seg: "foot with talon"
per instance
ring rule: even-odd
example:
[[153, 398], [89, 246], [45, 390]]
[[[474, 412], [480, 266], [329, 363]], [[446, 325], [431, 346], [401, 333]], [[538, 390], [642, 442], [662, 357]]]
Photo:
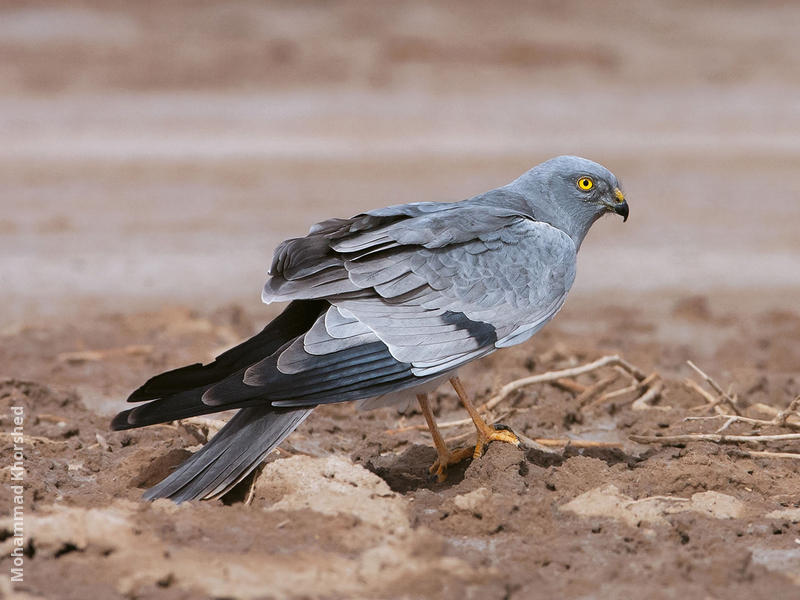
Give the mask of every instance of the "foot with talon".
[[417, 398], [431, 434], [437, 451], [438, 457], [429, 470], [430, 474], [435, 474], [439, 483], [445, 481], [447, 475], [446, 471], [448, 466], [458, 463], [470, 457], [474, 459], [480, 458], [483, 454], [487, 445], [494, 440], [519, 446], [520, 440], [507, 426], [501, 425], [489, 426], [469, 400], [460, 381], [457, 377], [452, 377], [450, 381], [460, 400], [470, 415], [477, 430], [477, 439], [474, 447], [467, 447], [452, 451], [448, 449], [442, 437], [430, 408], [426, 394], [419, 394]]

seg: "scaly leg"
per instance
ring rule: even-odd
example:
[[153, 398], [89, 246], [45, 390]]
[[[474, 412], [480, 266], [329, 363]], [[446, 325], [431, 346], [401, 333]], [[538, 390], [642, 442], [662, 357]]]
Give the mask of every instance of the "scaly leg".
[[469, 399], [458, 377], [454, 376], [449, 380], [459, 398], [473, 421], [477, 430], [477, 438], [476, 445], [473, 452], [473, 458], [477, 458], [481, 457], [487, 444], [492, 441], [500, 441], [513, 444], [518, 447], [520, 442], [516, 435], [508, 429], [497, 429], [489, 425], [485, 422]]
[[431, 434], [438, 457], [428, 471], [437, 475], [437, 481], [441, 483], [446, 479], [446, 470], [449, 465], [456, 464], [471, 456], [474, 460], [482, 456], [485, 446], [492, 441], [501, 441], [519, 446], [520, 441], [510, 430], [496, 429], [485, 422], [469, 399], [458, 377], [454, 377], [449, 380], [460, 400], [474, 422], [477, 432], [477, 438], [475, 447], [467, 447], [452, 451], [447, 448], [436, 423], [428, 402], [427, 394], [418, 394], [417, 398]]
[[437, 459], [429, 469], [430, 474], [436, 473], [438, 483], [443, 482], [446, 478], [446, 470], [449, 465], [457, 463], [473, 455], [473, 449], [468, 447], [459, 449], [453, 452], [449, 451], [441, 434], [429, 405], [427, 394], [418, 394], [417, 397], [421, 410], [425, 418], [432, 437], [438, 455]]

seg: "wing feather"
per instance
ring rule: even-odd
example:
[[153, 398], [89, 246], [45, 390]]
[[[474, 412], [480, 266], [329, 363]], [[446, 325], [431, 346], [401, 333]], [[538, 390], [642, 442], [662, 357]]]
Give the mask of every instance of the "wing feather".
[[[275, 366], [285, 373], [302, 374], [311, 369], [330, 368], [326, 357], [345, 352], [356, 358], [359, 347], [380, 343], [397, 363], [404, 364], [417, 378], [439, 374], [501, 347], [525, 340], [559, 310], [574, 279], [576, 247], [567, 234], [548, 224], [536, 221], [519, 198], [505, 191], [454, 204], [420, 204], [391, 207], [345, 220], [331, 220], [312, 228], [307, 249], [294, 258], [291, 254], [298, 242], [282, 246], [264, 293], [265, 301], [299, 298], [326, 298], [333, 307], [308, 331], [282, 353]], [[369, 375], [376, 380], [394, 375], [391, 369]], [[260, 381], [257, 368], [250, 368], [246, 380]], [[309, 259], [316, 254], [318, 266]]]

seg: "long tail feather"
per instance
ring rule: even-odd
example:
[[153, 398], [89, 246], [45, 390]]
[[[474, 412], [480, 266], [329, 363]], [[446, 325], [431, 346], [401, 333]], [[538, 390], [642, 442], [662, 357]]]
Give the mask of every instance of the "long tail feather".
[[[241, 409], [207, 444], [176, 469], [172, 474], [145, 493], [145, 499], [169, 498], [177, 502], [195, 499], [209, 499], [221, 496], [248, 474], [309, 415], [314, 406], [299, 408], [276, 408], [254, 388], [241, 383], [245, 370], [250, 366], [267, 358], [310, 328], [318, 317], [329, 305], [324, 301], [295, 301], [257, 335], [217, 357], [215, 361], [207, 365], [196, 364], [163, 373], [151, 379], [129, 396], [130, 402], [151, 401], [120, 413], [113, 419], [111, 426], [116, 431], [236, 408]], [[202, 401], [204, 394], [211, 388], [227, 381], [226, 393], [216, 394], [225, 401], [214, 405]]]
[[201, 449], [184, 462], [170, 475], [145, 493], [144, 499], [169, 498], [177, 503], [197, 499], [212, 499], [222, 496], [258, 466], [270, 452], [282, 442], [309, 415], [313, 408], [294, 410], [277, 410], [269, 405], [242, 409]]
[[244, 367], [256, 363], [275, 352], [287, 341], [305, 332], [328, 305], [326, 301], [294, 301], [277, 317], [270, 322], [262, 331], [246, 341], [220, 355], [211, 363], [204, 365], [199, 363], [168, 371], [153, 377], [131, 394], [127, 401], [134, 402], [164, 398], [192, 389], [205, 388], [218, 382]]

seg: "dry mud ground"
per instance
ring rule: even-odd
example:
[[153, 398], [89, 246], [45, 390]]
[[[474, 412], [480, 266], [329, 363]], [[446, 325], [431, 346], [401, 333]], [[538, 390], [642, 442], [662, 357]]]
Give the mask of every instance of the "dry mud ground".
[[[703, 401], [680, 382], [690, 358], [726, 384], [733, 383], [745, 408], [760, 403], [782, 409], [800, 389], [795, 367], [800, 361], [800, 314], [788, 311], [757, 311], [745, 321], [699, 298], [688, 298], [660, 312], [613, 305], [570, 307], [559, 321], [523, 347], [500, 353], [463, 370], [463, 380], [481, 401], [503, 383], [536, 372], [566, 367], [615, 351], [665, 377], [667, 390], [654, 409], [633, 410], [630, 395], [581, 409], [575, 394], [545, 384], [530, 388], [497, 408], [503, 422], [528, 437], [621, 442], [618, 448], [560, 449], [554, 454], [493, 443], [484, 457], [453, 470], [445, 484], [432, 481], [426, 469], [435, 457], [428, 434], [406, 427], [424, 422], [418, 412], [383, 409], [359, 414], [349, 405], [318, 408], [256, 477], [252, 502], [245, 503], [249, 481], [219, 501], [174, 505], [168, 502], [142, 503], [139, 495], [206, 438], [204, 428], [168, 425], [127, 432], [108, 432], [108, 418], [86, 407], [102, 405], [105, 390], [129, 389], [153, 372], [220, 348], [258, 325], [262, 318], [232, 305], [204, 315], [179, 309], [99, 317], [91, 328], [28, 326], [4, 336], [0, 358], [7, 372], [25, 374], [0, 382], [2, 430], [10, 431], [10, 406], [25, 407], [26, 558], [23, 597], [181, 598], [224, 597], [259, 598], [532, 598], [795, 598], [800, 590], [800, 476], [797, 460], [752, 457], [747, 450], [800, 451], [800, 442], [746, 446], [701, 443], [664, 447], [633, 444], [627, 435], [714, 431], [723, 421], [684, 422]], [[464, 418], [451, 391], [442, 388], [434, 403], [440, 422]], [[683, 329], [702, 332], [707, 341], [702, 352], [674, 333]], [[11, 522], [1, 522], [5, 568], [9, 561]], [[0, 504], [10, 506], [10, 487], [3, 485]], [[733, 424], [730, 432], [750, 433], [754, 426]], [[3, 437], [2, 455], [11, 455], [11, 439]], [[587, 385], [610, 372], [579, 377]], [[79, 391], [85, 381], [92, 380], [95, 393]], [[458, 427], [447, 434], [469, 433], [470, 427]]]
[[[633, 444], [629, 435], [714, 431], [721, 421], [684, 421], [703, 400], [684, 385], [690, 358], [725, 386], [732, 385], [747, 416], [770, 419], [761, 405], [783, 410], [800, 391], [800, 177], [800, 71], [796, 2], [708, 3], [662, 0], [625, 3], [564, 2], [161, 2], [9, 0], [0, 6], [0, 452], [0, 596], [24, 598], [632, 598], [800, 598], [800, 476], [796, 459], [758, 457], [753, 450], [800, 452], [798, 442], [745, 445], [702, 443], [671, 446]], [[627, 225], [608, 219], [595, 226], [581, 252], [578, 280], [564, 311], [535, 340], [465, 368], [461, 377], [480, 402], [513, 379], [614, 353], [665, 378], [665, 392], [654, 408], [633, 410], [631, 396], [582, 407], [577, 395], [552, 386], [533, 386], [499, 406], [495, 416], [524, 436], [618, 443], [619, 447], [557, 449], [556, 454], [497, 445], [438, 485], [426, 475], [434, 454], [418, 413], [385, 409], [357, 415], [349, 405], [316, 410], [256, 478], [251, 503], [245, 486], [221, 501], [181, 505], [140, 503], [140, 494], [206, 439], [204, 428], [169, 425], [122, 433], [108, 432], [108, 421], [130, 391], [155, 372], [210, 357], [260, 328], [276, 309], [259, 307], [257, 298], [271, 250], [284, 237], [302, 234], [313, 221], [398, 202], [459, 199], [508, 181], [531, 165], [561, 152], [598, 158], [621, 176], [632, 207]], [[8, 582], [11, 543], [11, 406], [25, 409], [25, 581], [12, 592]], [[464, 418], [453, 394], [442, 388], [434, 403], [440, 421]], [[781, 433], [787, 429], [734, 424], [731, 433]], [[578, 378], [585, 385], [611, 374], [605, 371]], [[449, 436], [470, 435], [468, 426], [446, 430]]]

